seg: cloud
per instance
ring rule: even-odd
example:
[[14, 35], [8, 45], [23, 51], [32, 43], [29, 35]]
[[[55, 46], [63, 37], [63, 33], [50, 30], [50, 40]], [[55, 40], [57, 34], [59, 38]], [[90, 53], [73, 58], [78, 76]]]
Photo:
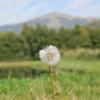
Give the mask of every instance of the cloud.
[[[98, 0], [60, 0], [59, 2], [56, 0], [0, 0], [0, 25], [15, 23], [17, 23], [25, 21], [30, 19], [36, 16], [39, 16], [46, 13], [54, 11], [63, 12], [71, 14], [80, 15], [93, 16], [91, 15], [96, 16], [100, 16], [99, 12], [100, 10], [100, 1]], [[65, 4], [66, 3], [68, 4]]]
[[89, 5], [90, 4], [92, 0], [74, 0], [72, 1], [68, 4], [64, 5], [67, 7], [73, 9], [79, 9], [84, 8], [84, 7]]
[[[0, 8], [3, 8], [4, 9], [8, 7], [9, 8], [14, 7], [12, 8], [19, 7], [23, 7], [27, 6], [30, 2], [32, 0], [2, 0], [4, 1], [0, 1]], [[11, 10], [12, 10], [12, 9], [11, 8]]]
[[42, 9], [45, 5], [47, 4], [48, 0], [4, 0], [0, 2], [0, 24], [4, 24], [7, 23], [5, 24], [13, 23], [17, 23], [22, 22], [26, 20], [30, 20], [28, 19], [35, 17], [33, 16], [37, 15], [37, 12], [38, 14], [40, 10], [42, 10], [40, 9], [45, 10], [43, 9]]
[[65, 6], [62, 8], [72, 14], [82, 16], [91, 16], [100, 17], [99, 10], [100, 12], [100, 4], [99, 6], [100, 2], [99, 0], [94, 0], [96, 1], [92, 0], [70, 0], [68, 4], [68, 1], [66, 5], [65, 3]]
[[30, 2], [30, 0], [13, 0], [12, 2], [17, 6], [23, 7], [27, 6]]
[[28, 10], [26, 16], [28, 17], [32, 17], [32, 18], [36, 16], [41, 14], [44, 10], [46, 5], [48, 4], [48, 0], [37, 0], [37, 2], [35, 4], [31, 5], [31, 6]]

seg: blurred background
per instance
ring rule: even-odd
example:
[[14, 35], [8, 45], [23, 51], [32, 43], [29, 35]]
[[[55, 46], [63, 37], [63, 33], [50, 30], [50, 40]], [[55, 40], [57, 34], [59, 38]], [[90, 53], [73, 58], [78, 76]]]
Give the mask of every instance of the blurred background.
[[[100, 12], [99, 14], [100, 8], [100, 1], [96, 0], [64, 0], [60, 1], [52, 0], [13, 0], [15, 1], [9, 0], [0, 1], [0, 100], [50, 100], [51, 95], [49, 94], [51, 93], [49, 85], [50, 83], [48, 77], [48, 66], [42, 63], [39, 58], [39, 51], [49, 45], [55, 45], [59, 50], [61, 55], [61, 59], [59, 63], [54, 67], [55, 72], [57, 72], [57, 76], [54, 79], [54, 83], [55, 91], [57, 91], [56, 100], [100, 100]], [[42, 96], [40, 91], [44, 94]]]

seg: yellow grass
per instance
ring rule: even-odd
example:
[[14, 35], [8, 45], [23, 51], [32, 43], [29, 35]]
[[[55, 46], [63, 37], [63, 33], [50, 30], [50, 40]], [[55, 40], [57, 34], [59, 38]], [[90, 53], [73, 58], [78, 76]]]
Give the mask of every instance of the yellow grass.
[[14, 62], [10, 61], [12, 62], [0, 62], [0, 68], [6, 68], [15, 67], [13, 68], [18, 67], [28, 67], [32, 65], [34, 63], [31, 61], [12, 61]]

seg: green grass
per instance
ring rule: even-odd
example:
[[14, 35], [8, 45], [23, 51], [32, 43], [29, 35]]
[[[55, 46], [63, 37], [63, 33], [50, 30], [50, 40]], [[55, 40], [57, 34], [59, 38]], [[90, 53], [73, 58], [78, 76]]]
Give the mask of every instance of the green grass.
[[[87, 60], [71, 58], [69, 59], [66, 57], [64, 57], [59, 63], [59, 64], [55, 66], [55, 70], [58, 72], [56, 77], [54, 77], [54, 87], [55, 91], [61, 91], [56, 96], [56, 100], [100, 100], [100, 60]], [[19, 64], [17, 61], [16, 63], [16, 67], [12, 67], [15, 65], [13, 63], [11, 67], [11, 68], [5, 68], [2, 73], [3, 77], [0, 80], [0, 100], [36, 100], [36, 98], [41, 98], [38, 100], [44, 100], [46, 99], [42, 99], [47, 97], [49, 98], [45, 100], [50, 100], [49, 97], [51, 95], [50, 84], [48, 74], [48, 66], [44, 64], [43, 64], [39, 61], [35, 61], [31, 62], [26, 62], [27, 64], [28, 65], [24, 67], [26, 68], [20, 67], [20, 65], [22, 66], [23, 64], [20, 64], [17, 69], [17, 63]], [[6, 67], [9, 65], [6, 61]], [[11, 71], [10, 76], [9, 73], [9, 71]], [[7, 73], [7, 75], [4, 75], [4, 73]], [[26, 64], [24, 62], [25, 66]], [[19, 74], [19, 78], [18, 76]], [[8, 77], [9, 75], [10, 77]]]

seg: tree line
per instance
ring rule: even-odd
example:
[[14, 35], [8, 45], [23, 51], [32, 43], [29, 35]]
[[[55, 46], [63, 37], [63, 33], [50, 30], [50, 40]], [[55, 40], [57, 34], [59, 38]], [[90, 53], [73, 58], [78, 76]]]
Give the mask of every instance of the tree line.
[[70, 29], [62, 27], [58, 30], [54, 29], [51, 29], [45, 26], [38, 25], [34, 27], [24, 26], [23, 25], [22, 31], [18, 34], [14, 32], [1, 32], [0, 35], [0, 60], [18, 60], [38, 59], [38, 53], [40, 49], [48, 45], [54, 45], [61, 49], [67, 49], [84, 48], [90, 48], [95, 49], [100, 48], [100, 29], [93, 29], [89, 27], [77, 25], [73, 28]]

